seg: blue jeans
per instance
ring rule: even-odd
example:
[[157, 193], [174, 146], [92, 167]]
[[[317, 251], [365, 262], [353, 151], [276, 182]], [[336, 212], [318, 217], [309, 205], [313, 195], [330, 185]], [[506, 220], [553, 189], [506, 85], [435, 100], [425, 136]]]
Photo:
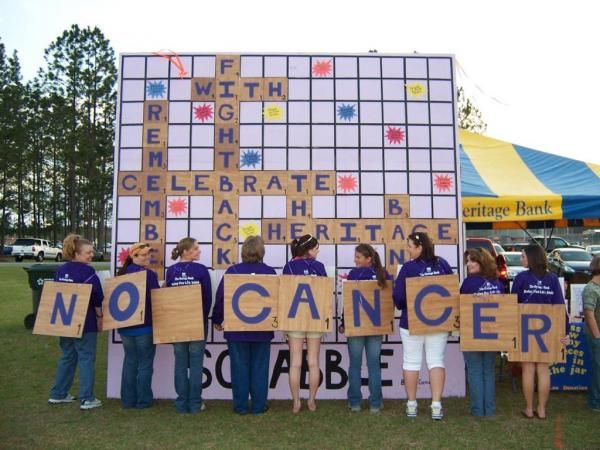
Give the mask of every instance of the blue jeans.
[[124, 408], [146, 408], [151, 406], [153, 401], [152, 382], [153, 366], [155, 351], [152, 334], [148, 334], [137, 336], [121, 336], [124, 350], [124, 357], [121, 384], [121, 400]]
[[199, 413], [202, 405], [203, 358], [206, 343], [205, 339], [200, 341], [182, 342], [173, 344], [175, 357], [174, 376], [174, 381], [177, 398], [175, 402], [176, 410], [182, 413], [188, 412], [193, 413]]
[[467, 369], [467, 377], [469, 388], [470, 404], [471, 414], [475, 416], [492, 416], [495, 412], [495, 372], [496, 352], [488, 351], [471, 351], [463, 353]]
[[360, 406], [362, 399], [361, 390], [362, 380], [361, 373], [363, 348], [366, 352], [366, 358], [368, 371], [369, 403], [370, 408], [377, 409], [381, 408], [382, 402], [381, 373], [380, 357], [382, 341], [382, 335], [375, 336], [360, 336], [347, 338], [350, 362], [349, 369], [349, 376], [348, 399], [351, 407]]
[[230, 361], [232, 390], [234, 411], [239, 414], [245, 414], [249, 411], [248, 402], [248, 398], [251, 397], [251, 407], [250, 411], [254, 414], [259, 414], [265, 412], [267, 408], [267, 401], [269, 376], [270, 342], [243, 342], [229, 341], [228, 346]]
[[590, 384], [588, 390], [588, 407], [595, 409], [600, 409], [600, 338], [593, 338], [589, 333], [585, 333], [591, 358], [592, 371], [590, 375]]
[[50, 392], [50, 398], [55, 399], [62, 399], [66, 397], [73, 383], [76, 368], [79, 364], [79, 400], [82, 402], [86, 400], [93, 400], [95, 396], [93, 391], [94, 387], [97, 332], [83, 333], [82, 338], [59, 337], [59, 344], [62, 351], [57, 367], [54, 384]]

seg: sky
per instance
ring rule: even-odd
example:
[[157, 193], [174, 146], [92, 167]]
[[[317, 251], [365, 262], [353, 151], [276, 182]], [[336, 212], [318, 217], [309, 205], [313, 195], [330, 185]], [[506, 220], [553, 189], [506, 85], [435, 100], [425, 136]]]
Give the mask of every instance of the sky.
[[362, 53], [375, 48], [380, 53], [421, 53], [454, 54], [458, 63], [457, 81], [480, 109], [488, 126], [486, 135], [528, 147], [600, 165], [600, 143], [593, 131], [599, 127], [600, 89], [600, 38], [597, 32], [597, 14], [591, 1], [514, 1], [490, 2], [461, 0], [447, 1], [421, 0], [328, 0], [277, 1], [269, 0], [161, 1], [149, 0], [0, 0], [0, 36], [8, 51], [18, 50], [25, 80], [32, 78], [43, 63], [43, 50], [71, 24], [98, 26], [118, 52], [150, 52], [168, 49], [178, 52], [275, 52]]

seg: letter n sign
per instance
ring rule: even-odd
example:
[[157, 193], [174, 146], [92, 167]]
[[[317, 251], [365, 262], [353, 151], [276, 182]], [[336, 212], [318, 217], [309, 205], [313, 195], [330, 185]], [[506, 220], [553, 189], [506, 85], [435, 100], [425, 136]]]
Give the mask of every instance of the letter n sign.
[[564, 305], [524, 304], [518, 304], [518, 327], [517, 350], [508, 352], [508, 361], [553, 363], [566, 362], [565, 349], [559, 340], [566, 335], [565, 322], [566, 311]]
[[388, 281], [385, 289], [381, 288], [376, 280], [352, 281], [345, 280], [342, 285], [344, 312], [344, 319], [345, 333], [347, 337], [394, 334], [394, 304], [392, 298], [392, 283]]
[[459, 290], [458, 277], [454, 275], [436, 275], [430, 276], [407, 278], [406, 283], [407, 306], [409, 330], [412, 335], [421, 335], [431, 333], [448, 332], [457, 330], [460, 326], [459, 317]]
[[279, 279], [276, 275], [226, 274], [224, 278], [224, 331], [274, 331], [278, 328], [277, 307], [277, 302], [279, 286]]
[[146, 290], [146, 271], [141, 271], [105, 280], [103, 308], [103, 330], [108, 330], [143, 324], [144, 322]]
[[33, 331], [33, 334], [80, 338], [82, 334], [91, 294], [92, 288], [91, 284], [66, 283], [60, 282], [48, 281], [44, 283], [39, 307]]

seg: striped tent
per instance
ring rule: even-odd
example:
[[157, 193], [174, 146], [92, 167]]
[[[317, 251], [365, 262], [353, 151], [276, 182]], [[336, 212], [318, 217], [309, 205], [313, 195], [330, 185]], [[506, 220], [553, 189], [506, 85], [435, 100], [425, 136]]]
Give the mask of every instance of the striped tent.
[[596, 226], [600, 223], [600, 166], [550, 154], [461, 130], [459, 135], [461, 162], [461, 183], [463, 218], [464, 222], [480, 222], [495, 223], [507, 225], [506, 222], [520, 222], [524, 225], [533, 221], [554, 221], [553, 226], [564, 226], [568, 223], [572, 224]]

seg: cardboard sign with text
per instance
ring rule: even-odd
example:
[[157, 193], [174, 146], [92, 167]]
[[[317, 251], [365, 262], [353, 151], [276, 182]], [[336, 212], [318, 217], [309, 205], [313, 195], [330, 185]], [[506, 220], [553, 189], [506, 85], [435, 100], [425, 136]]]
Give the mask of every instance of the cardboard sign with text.
[[394, 334], [394, 305], [392, 297], [392, 284], [389, 280], [383, 290], [376, 280], [345, 280], [342, 285], [344, 312], [344, 334], [349, 337], [356, 336], [366, 336], [390, 334]]
[[153, 327], [153, 344], [159, 344], [205, 340], [204, 332], [201, 285], [197, 284], [191, 285], [154, 289], [151, 292]]
[[517, 326], [518, 312], [516, 295], [492, 294], [488, 295], [460, 294], [460, 346], [462, 351], [507, 351], [516, 349], [517, 337]]
[[334, 279], [329, 277], [282, 275], [280, 277], [278, 312], [279, 329], [284, 331], [329, 332], [332, 328], [332, 308], [334, 288]]
[[276, 275], [224, 274], [224, 331], [273, 331], [277, 329], [277, 310], [279, 283], [279, 279]]
[[84, 326], [92, 289], [92, 284], [66, 283], [62, 282], [46, 281], [43, 286], [39, 307], [33, 331], [33, 334], [68, 337], [81, 338]]
[[421, 335], [430, 333], [449, 332], [457, 330], [460, 326], [459, 319], [459, 284], [457, 275], [433, 275], [435, 276], [413, 277], [406, 279], [407, 310], [408, 315], [409, 329], [411, 335]]
[[559, 340], [565, 336], [565, 305], [523, 304], [518, 304], [518, 324], [517, 350], [508, 352], [508, 361], [521, 362], [564, 363], [566, 359], [565, 349]]
[[140, 325], [144, 323], [146, 288], [146, 271], [137, 272], [115, 277], [106, 280], [104, 285], [103, 318], [103, 330], [117, 329], [136, 325]]

